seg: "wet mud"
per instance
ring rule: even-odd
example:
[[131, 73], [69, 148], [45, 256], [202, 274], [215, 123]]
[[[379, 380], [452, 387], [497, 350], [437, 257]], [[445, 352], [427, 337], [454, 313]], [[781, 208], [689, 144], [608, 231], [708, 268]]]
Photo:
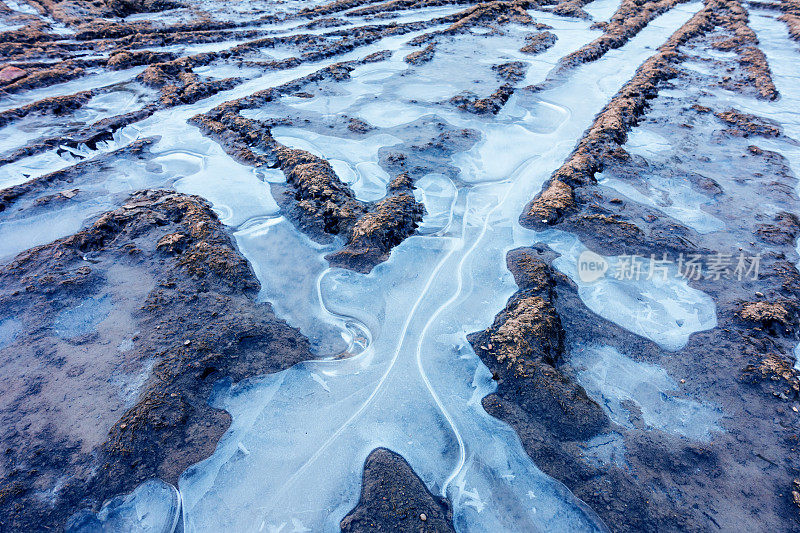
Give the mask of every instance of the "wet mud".
[[255, 303], [259, 282], [206, 202], [198, 198], [160, 190], [133, 194], [119, 209], [105, 214], [75, 235], [26, 251], [2, 268], [4, 321], [16, 321], [21, 327], [3, 343], [4, 366], [3, 438], [6, 448], [3, 463], [3, 528], [10, 531], [65, 527], [70, 516], [83, 508], [97, 507], [110, 497], [130, 491], [140, 483], [155, 476], [173, 483], [185, 468], [210, 453], [230, 422], [226, 413], [209, 407], [206, 400], [217, 378], [237, 379], [285, 368], [310, 357], [307, 339], [275, 317], [268, 305]]
[[[796, 2], [566, 1], [370, 0], [187, 3], [163, 0], [17, 1], [0, 4], [0, 346], [0, 442], [0, 531], [126, 530], [150, 520], [169, 531], [233, 530], [450, 531], [514, 530], [659, 531], [800, 531], [798, 326], [800, 311], [797, 84], [800, 9]], [[585, 254], [606, 269], [590, 282], [580, 277]], [[653, 274], [658, 258], [679, 260], [662, 269], [663, 281]], [[629, 256], [641, 261], [641, 271], [619, 270]], [[167, 511], [158, 489], [178, 497]]]

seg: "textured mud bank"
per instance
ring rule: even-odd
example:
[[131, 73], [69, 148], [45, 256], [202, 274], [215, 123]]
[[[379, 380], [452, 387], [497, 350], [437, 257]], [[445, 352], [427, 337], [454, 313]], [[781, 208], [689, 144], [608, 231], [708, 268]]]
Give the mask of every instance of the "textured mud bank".
[[120, 209], [105, 214], [76, 235], [24, 252], [2, 268], [3, 379], [2, 438], [6, 448], [2, 465], [2, 526], [7, 531], [62, 529], [71, 515], [83, 508], [98, 507], [107, 498], [130, 491], [143, 481], [156, 477], [174, 483], [185, 468], [208, 455], [231, 421], [226, 413], [209, 407], [207, 399], [215, 380], [225, 377], [236, 380], [288, 367], [310, 357], [306, 338], [275, 317], [268, 305], [254, 302], [260, 284], [207, 203], [196, 197], [160, 191], [134, 193]]
[[452, 511], [448, 501], [437, 497], [429, 492], [422, 481], [401, 457], [386, 449], [377, 449], [370, 454], [365, 463], [361, 498], [358, 505], [342, 521], [341, 530], [345, 532], [358, 531], [410, 531], [453, 532], [452, 519]]
[[[797, 2], [580, 1], [373, 0], [220, 2], [11, 0], [0, 4], [0, 436], [0, 530], [331, 531], [800, 531], [798, 329], [800, 314], [797, 239], [800, 235]], [[586, 280], [586, 260], [605, 269]]]

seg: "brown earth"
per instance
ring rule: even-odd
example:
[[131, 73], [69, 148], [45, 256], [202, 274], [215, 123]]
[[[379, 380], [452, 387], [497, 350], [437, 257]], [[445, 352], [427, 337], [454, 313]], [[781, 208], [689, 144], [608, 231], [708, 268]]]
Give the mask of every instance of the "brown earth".
[[430, 533], [439, 532], [455, 532], [452, 523], [452, 508], [447, 500], [431, 494], [425, 485], [401, 456], [385, 448], [378, 448], [371, 453], [365, 462], [360, 503], [341, 521], [341, 531], [347, 533], [366, 531], [410, 531]]
[[311, 356], [307, 339], [275, 317], [268, 305], [255, 302], [260, 284], [205, 200], [164, 191], [147, 191], [134, 194], [123, 207], [104, 215], [78, 234], [27, 251], [0, 269], [2, 320], [19, 320], [23, 329], [1, 348], [5, 396], [1, 405], [2, 439], [8, 450], [0, 466], [0, 529], [10, 531], [62, 528], [68, 517], [82, 508], [96, 508], [108, 498], [131, 490], [153, 476], [174, 483], [185, 468], [210, 455], [231, 420], [227, 413], [211, 408], [207, 402], [213, 383], [223, 375], [235, 380], [284, 369]]

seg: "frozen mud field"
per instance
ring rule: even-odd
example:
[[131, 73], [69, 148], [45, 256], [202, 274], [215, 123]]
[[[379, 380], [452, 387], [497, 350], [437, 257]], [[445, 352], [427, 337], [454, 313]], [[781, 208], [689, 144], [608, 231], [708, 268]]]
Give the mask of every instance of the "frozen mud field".
[[0, 531], [274, 532], [361, 531], [499, 532], [654, 531], [800, 531], [800, 255], [800, 4], [795, 0], [544, 0], [201, 0], [1, 0], [0, 13]]

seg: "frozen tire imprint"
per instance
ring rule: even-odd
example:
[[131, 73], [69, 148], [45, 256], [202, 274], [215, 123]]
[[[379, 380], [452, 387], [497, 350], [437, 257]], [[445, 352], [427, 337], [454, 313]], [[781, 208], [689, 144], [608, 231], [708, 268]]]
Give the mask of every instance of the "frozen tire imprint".
[[[0, 469], [10, 531], [38, 526], [81, 531], [352, 531], [400, 520], [372, 513], [367, 486], [386, 484], [365, 470], [376, 449], [388, 449], [407, 463], [455, 531], [630, 531], [768, 527], [799, 531], [800, 484], [788, 446], [797, 408], [774, 407], [769, 401], [796, 402], [800, 392], [795, 366], [798, 312], [797, 236], [798, 96], [797, 2], [744, 6], [736, 0], [548, 1], [147, 2], [107, 1], [103, 7], [40, 0], [5, 2], [0, 30], [8, 65], [0, 70], [0, 299], [1, 382], [10, 392], [0, 405], [9, 457]], [[723, 286], [720, 276], [685, 276], [684, 257], [707, 261], [738, 254], [763, 258], [762, 269]], [[680, 255], [660, 276], [618, 275], [631, 258], [651, 261]], [[424, 529], [428, 516], [415, 506], [401, 516]], [[762, 492], [738, 489], [741, 476], [752, 476]], [[594, 277], [583, 275], [587, 259], [603, 267]]]
[[[453, 500], [456, 526], [464, 530], [603, 530], [603, 524], [562, 486], [536, 469], [519, 445], [514, 433], [484, 412], [479, 400], [495, 388], [490, 375], [466, 342], [467, 333], [485, 327], [514, 290], [513, 279], [503, 273], [505, 251], [535, 239], [514, 221], [527, 199], [557, 162], [565, 157], [570, 144], [561, 141], [584, 129], [603, 101], [582, 109], [554, 94], [543, 93], [531, 103], [516, 101], [513, 114], [503, 114], [475, 148], [454, 158], [464, 185], [453, 192], [451, 205], [428, 203], [428, 218], [450, 213], [450, 218], [435, 235], [412, 237], [395, 249], [389, 261], [368, 275], [329, 269], [320, 273], [320, 302], [329, 312], [359, 320], [371, 333], [371, 342], [364, 352], [348, 359], [305, 363], [286, 372], [233, 385], [220, 385], [211, 403], [232, 413], [234, 421], [212, 458], [188, 470], [181, 480], [187, 530], [247, 529], [280, 531], [283, 527], [307, 527], [313, 530], [335, 530], [342, 516], [357, 502], [361, 465], [371, 450], [382, 445], [403, 455], [433, 490]], [[646, 54], [647, 39], [657, 42], [688, 19], [689, 11], [672, 13], [666, 28], [643, 33], [619, 53]], [[621, 84], [632, 72], [619, 72], [612, 58], [578, 70], [575, 77], [616, 77]], [[534, 120], [526, 105], [542, 105], [559, 110], [550, 128], [527, 126]], [[490, 144], [529, 145], [525, 153], [495, 163]], [[459, 126], [482, 128], [478, 121], [456, 118]], [[709, 313], [700, 293], [690, 305]], [[712, 303], [710, 323], [697, 323], [693, 331], [714, 327]], [[260, 260], [244, 246], [245, 253], [256, 266]], [[358, 113], [358, 99], [344, 111]], [[384, 78], [383, 85], [394, 91], [392, 82]], [[301, 446], [294, 435], [307, 435]], [[669, 295], [658, 299], [666, 306]]]

